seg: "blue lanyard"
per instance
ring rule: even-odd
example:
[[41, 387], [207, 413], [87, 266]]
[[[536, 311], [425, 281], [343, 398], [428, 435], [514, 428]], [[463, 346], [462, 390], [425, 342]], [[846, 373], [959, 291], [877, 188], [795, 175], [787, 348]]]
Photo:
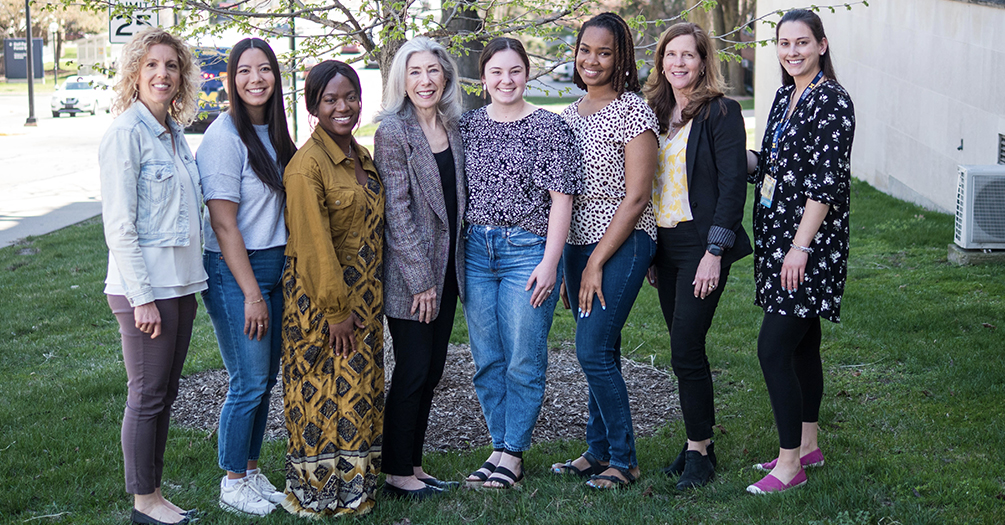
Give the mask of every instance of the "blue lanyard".
[[[787, 101], [783, 115], [783, 119], [777, 123], [774, 131], [772, 145], [769, 158], [773, 166], [777, 160], [780, 140], [788, 126], [790, 118], [788, 114], [791, 101], [791, 97], [787, 97]], [[797, 107], [808, 97], [811, 92], [819, 83], [823, 77], [823, 72], [820, 70], [813, 80], [802, 93], [797, 103]]]

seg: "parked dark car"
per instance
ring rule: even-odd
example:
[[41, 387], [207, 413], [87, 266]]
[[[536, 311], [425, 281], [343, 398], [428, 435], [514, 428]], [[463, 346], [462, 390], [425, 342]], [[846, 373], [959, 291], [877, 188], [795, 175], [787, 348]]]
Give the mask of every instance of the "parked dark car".
[[202, 133], [223, 112], [229, 110], [229, 100], [226, 88], [227, 59], [231, 48], [199, 47], [193, 51], [199, 63], [203, 82], [199, 95], [199, 113], [196, 120], [186, 129], [187, 132]]

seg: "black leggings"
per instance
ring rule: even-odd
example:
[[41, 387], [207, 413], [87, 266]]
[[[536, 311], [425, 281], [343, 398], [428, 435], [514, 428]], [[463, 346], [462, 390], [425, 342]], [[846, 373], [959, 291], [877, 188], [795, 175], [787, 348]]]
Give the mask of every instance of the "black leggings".
[[819, 317], [805, 318], [775, 314], [765, 313], [758, 339], [758, 356], [767, 387], [779, 435], [780, 449], [800, 448], [802, 424], [818, 422], [823, 390], [823, 378], [820, 354], [821, 331]]

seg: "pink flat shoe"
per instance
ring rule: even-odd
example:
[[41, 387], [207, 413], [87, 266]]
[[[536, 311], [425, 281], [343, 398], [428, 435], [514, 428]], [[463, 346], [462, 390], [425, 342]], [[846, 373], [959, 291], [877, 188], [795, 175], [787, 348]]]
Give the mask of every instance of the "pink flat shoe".
[[[802, 468], [813, 467], [819, 467], [824, 465], [824, 457], [820, 448], [817, 449], [800, 458], [800, 463]], [[775, 468], [778, 459], [776, 458], [768, 463], [761, 463], [753, 465], [753, 469], [768, 472], [769, 472]]]
[[807, 482], [805, 471], [801, 469], [793, 479], [787, 484], [782, 482], [770, 474], [765, 477], [757, 483], [750, 485], [746, 488], [747, 492], [754, 494], [765, 494], [785, 491], [789, 489], [803, 485]]

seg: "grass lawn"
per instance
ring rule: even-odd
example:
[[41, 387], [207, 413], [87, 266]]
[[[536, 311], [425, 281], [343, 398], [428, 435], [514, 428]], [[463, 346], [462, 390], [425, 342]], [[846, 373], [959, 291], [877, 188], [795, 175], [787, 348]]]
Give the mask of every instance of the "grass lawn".
[[[525, 456], [528, 477], [522, 490], [509, 492], [461, 491], [424, 503], [380, 501], [373, 513], [353, 523], [718, 523], [913, 524], [1005, 522], [1005, 422], [1002, 417], [1005, 385], [1002, 332], [1005, 328], [1005, 266], [955, 268], [946, 261], [946, 244], [952, 240], [953, 218], [897, 201], [858, 181], [853, 185], [852, 250], [842, 324], [825, 323], [823, 349], [825, 384], [820, 433], [827, 466], [809, 472], [809, 484], [789, 493], [761, 498], [744, 493], [744, 488], [761, 477], [749, 465], [775, 457], [778, 441], [754, 346], [762, 312], [752, 304], [753, 281], [749, 257], [734, 267], [707, 344], [716, 379], [718, 475], [709, 487], [681, 494], [657, 471], [674, 457], [685, 438], [679, 420], [637, 444], [643, 476], [637, 484], [619, 492], [592, 492], [577, 480], [553, 477], [546, 466], [580, 454], [583, 442], [537, 443]], [[6, 523], [122, 523], [128, 519], [132, 499], [124, 492], [119, 433], [126, 392], [117, 326], [101, 293], [107, 258], [99, 222], [92, 220], [0, 251], [0, 522]], [[216, 434], [173, 428], [167, 450], [164, 490], [175, 503], [208, 511], [204, 523], [242, 524], [250, 521], [223, 513], [216, 505], [220, 472], [216, 465]], [[646, 287], [625, 327], [623, 349], [632, 358], [669, 368], [668, 338], [653, 289]], [[223, 366], [204, 309], [199, 316], [185, 373]], [[456, 480], [479, 466], [489, 451], [428, 455], [426, 470]], [[284, 443], [271, 441], [262, 455], [263, 470], [278, 485], [284, 477]], [[573, 317], [560, 309], [550, 339], [554, 343], [573, 338]], [[304, 523], [280, 511], [255, 523]], [[455, 340], [467, 338], [459, 315]]]

